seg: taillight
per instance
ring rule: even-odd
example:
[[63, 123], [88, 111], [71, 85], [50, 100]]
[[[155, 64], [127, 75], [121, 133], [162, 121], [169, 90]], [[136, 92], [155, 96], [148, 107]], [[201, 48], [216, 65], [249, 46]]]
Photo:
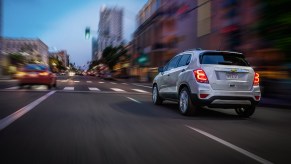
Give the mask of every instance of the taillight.
[[259, 73], [255, 73], [253, 84], [254, 86], [258, 86], [259, 84], [260, 79], [259, 78]]
[[196, 69], [198, 70], [194, 70], [194, 74], [197, 82], [202, 83], [209, 83], [208, 80], [208, 79], [205, 73], [202, 69]]
[[22, 77], [26, 75], [26, 73], [24, 72], [18, 72], [17, 75], [18, 77]]
[[259, 101], [261, 96], [255, 96], [255, 98], [258, 102]]
[[209, 94], [199, 94], [199, 97], [202, 98], [206, 98]]
[[42, 72], [38, 74], [41, 76], [48, 76], [50, 74], [47, 72]]

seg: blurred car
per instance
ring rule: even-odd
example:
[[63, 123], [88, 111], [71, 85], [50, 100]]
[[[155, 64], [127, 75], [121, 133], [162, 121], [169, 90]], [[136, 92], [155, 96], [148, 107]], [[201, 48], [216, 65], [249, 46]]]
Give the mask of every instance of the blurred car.
[[75, 76], [75, 72], [71, 71], [67, 74], [70, 76]]
[[20, 88], [21, 88], [25, 85], [47, 85], [48, 89], [50, 89], [57, 86], [56, 75], [50, 71], [49, 67], [45, 65], [39, 64], [29, 64], [25, 66], [24, 67], [21, 72], [18, 73], [18, 77], [19, 83]]
[[82, 72], [82, 75], [85, 76], [87, 75], [87, 72], [83, 71], [85, 72]]
[[103, 74], [99, 74], [101, 78], [108, 79], [112, 79], [112, 73], [108, 71], [109, 72], [104, 72]]
[[159, 68], [159, 73], [155, 78], [153, 82], [152, 94], [153, 104], [161, 104], [165, 100], [174, 100], [179, 102], [179, 109], [182, 115], [189, 115], [196, 114], [200, 107], [221, 108], [229, 108], [234, 109], [239, 116], [244, 117], [249, 117], [254, 113], [256, 106], [260, 100], [261, 96], [259, 81], [259, 74], [255, 72], [245, 59], [244, 55], [236, 52], [224, 51], [198, 50], [189, 50], [177, 55], [164, 67]]

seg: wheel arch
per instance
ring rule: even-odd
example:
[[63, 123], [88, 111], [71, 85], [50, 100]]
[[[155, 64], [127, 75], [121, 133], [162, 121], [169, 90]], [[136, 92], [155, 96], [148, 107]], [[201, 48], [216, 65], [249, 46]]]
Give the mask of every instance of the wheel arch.
[[191, 91], [189, 85], [186, 83], [181, 83], [179, 86], [178, 91], [178, 95], [179, 95], [181, 90], [185, 87], [189, 90], [190, 93]]

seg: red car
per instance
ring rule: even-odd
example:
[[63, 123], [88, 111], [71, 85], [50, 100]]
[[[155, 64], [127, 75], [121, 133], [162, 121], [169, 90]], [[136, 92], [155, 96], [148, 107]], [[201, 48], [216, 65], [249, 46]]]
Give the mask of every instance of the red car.
[[24, 86], [25, 85], [47, 85], [48, 89], [51, 89], [52, 87], [56, 87], [57, 82], [56, 81], [56, 75], [50, 71], [49, 67], [45, 65], [39, 64], [29, 64], [25, 66], [19, 74], [19, 84], [20, 88]]

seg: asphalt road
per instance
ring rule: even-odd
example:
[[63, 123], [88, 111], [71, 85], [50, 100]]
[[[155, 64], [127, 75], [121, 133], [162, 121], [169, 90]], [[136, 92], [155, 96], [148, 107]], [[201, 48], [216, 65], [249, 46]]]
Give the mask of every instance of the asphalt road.
[[161, 106], [155, 106], [151, 101], [150, 87], [138, 84], [102, 80], [95, 77], [85, 77], [81, 76], [69, 77], [64, 76], [58, 78], [58, 87], [48, 91], [43, 85], [29, 88], [18, 89], [16, 81], [0, 81], [0, 164], [12, 164], [25, 163], [34, 164], [59, 163], [63, 164], [130, 163], [180, 163], [224, 163], [291, 163], [291, 127], [291, 111], [287, 109], [282, 109], [258, 107], [256, 112], [250, 119], [240, 119], [233, 110], [213, 110], [205, 109], [199, 116], [191, 117], [186, 117], [179, 114], [176, 103], [166, 102]]

